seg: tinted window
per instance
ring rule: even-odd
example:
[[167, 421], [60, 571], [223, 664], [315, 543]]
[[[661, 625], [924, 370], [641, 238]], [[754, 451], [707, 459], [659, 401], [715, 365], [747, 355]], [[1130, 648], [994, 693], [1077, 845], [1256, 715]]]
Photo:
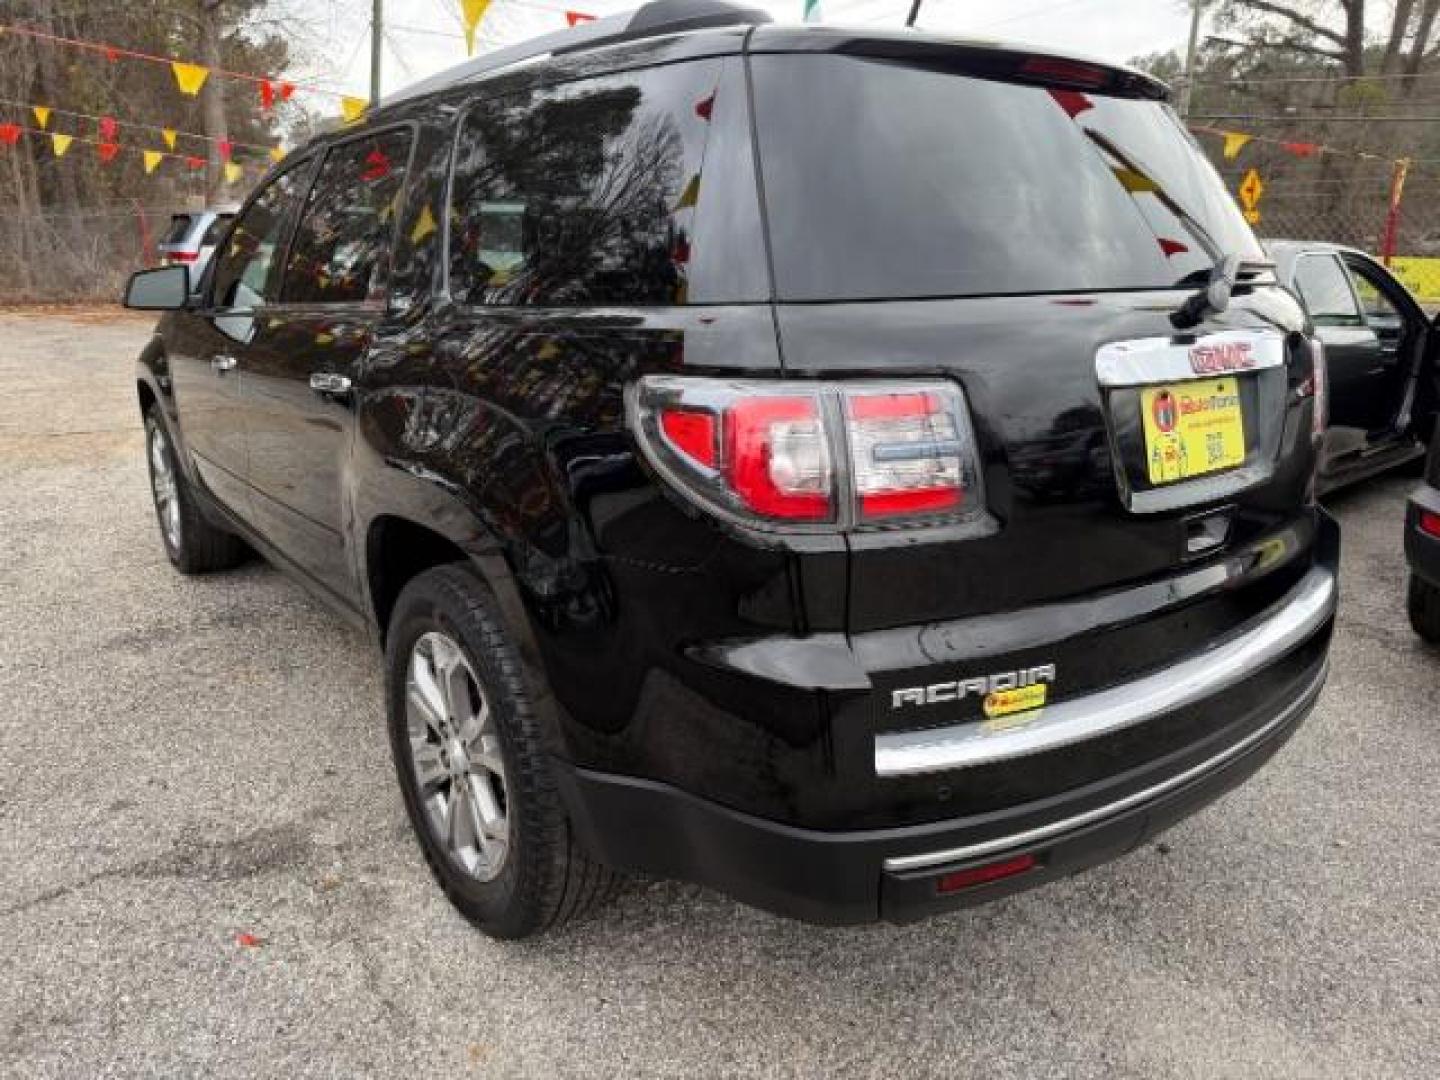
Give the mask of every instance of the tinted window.
[[234, 214], [224, 214], [214, 217], [207, 229], [201, 242], [202, 246], [211, 246], [218, 244], [229, 224], [233, 220]]
[[1260, 259], [1260, 248], [1213, 170], [1168, 107], [1160, 103], [988, 80], [883, 61], [844, 57], [791, 55], [754, 58], [757, 127], [778, 294], [785, 299], [852, 299], [1169, 287], [1206, 270], [1214, 261], [1206, 246]]
[[1383, 289], [1389, 287], [1374, 269], [1362, 263], [1352, 263], [1351, 268], [1353, 281], [1367, 322], [1384, 327], [1397, 326], [1403, 324], [1403, 317], [1397, 305]]
[[165, 244], [177, 244], [183, 241], [191, 228], [191, 218], [186, 215], [173, 215], [168, 229], [161, 242]]
[[1295, 285], [1317, 326], [1353, 326], [1361, 324], [1360, 312], [1348, 278], [1337, 258], [1329, 255], [1311, 255], [1297, 258], [1295, 273]]
[[299, 201], [309, 169], [307, 165], [301, 164], [276, 177], [252, 202], [229, 235], [228, 242], [218, 255], [212, 293], [216, 307], [248, 308], [266, 299], [273, 299], [272, 273], [278, 248], [283, 242], [285, 229]]
[[691, 63], [525, 91], [479, 103], [467, 113], [457, 158], [450, 244], [450, 287], [458, 302], [487, 304], [674, 303], [686, 300], [695, 215], [700, 193], [700, 168], [716, 97], [719, 63]]
[[294, 238], [286, 269], [282, 299], [287, 302], [334, 303], [366, 300], [382, 289], [411, 143], [410, 131], [393, 131], [340, 144], [329, 151], [308, 199]]

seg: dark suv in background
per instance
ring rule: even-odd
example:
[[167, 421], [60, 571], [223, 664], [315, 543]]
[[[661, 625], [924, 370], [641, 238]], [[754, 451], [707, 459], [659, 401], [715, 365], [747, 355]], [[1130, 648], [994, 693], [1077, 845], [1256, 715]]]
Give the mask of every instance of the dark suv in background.
[[691, 878], [768, 909], [822, 922], [905, 920], [1043, 882], [1127, 851], [1252, 773], [1294, 731], [1322, 688], [1335, 606], [1338, 531], [1313, 498], [1324, 411], [1319, 347], [1220, 183], [1147, 75], [1067, 57], [908, 33], [767, 27], [763, 14], [704, 0], [668, 0], [480, 59], [389, 100], [362, 121], [295, 151], [248, 201], [192, 301], [183, 267], [137, 275], [127, 302], [166, 313], [137, 369], [157, 511], [169, 557], [186, 573], [232, 565], [248, 543], [375, 634], [385, 650], [390, 738], [404, 801], [434, 874], [459, 909], [492, 935], [523, 936], [559, 922], [605, 892], [617, 869]]

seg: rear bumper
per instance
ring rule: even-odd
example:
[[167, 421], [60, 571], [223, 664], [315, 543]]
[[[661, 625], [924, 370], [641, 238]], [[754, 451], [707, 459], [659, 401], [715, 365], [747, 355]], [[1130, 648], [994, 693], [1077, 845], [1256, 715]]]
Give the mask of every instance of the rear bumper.
[[[1111, 784], [1108, 797], [1097, 803], [1094, 791], [1082, 790], [1009, 812], [904, 827], [848, 832], [817, 831], [781, 824], [729, 809], [658, 782], [597, 772], [558, 763], [559, 783], [579, 838], [599, 859], [619, 868], [704, 883], [766, 910], [822, 924], [849, 924], [884, 920], [904, 922], [949, 909], [984, 902], [1067, 875], [1121, 855], [1245, 780], [1287, 740], [1313, 705], [1327, 676], [1324, 652], [1299, 678], [1273, 695], [1261, 713], [1236, 718], [1211, 742], [1203, 757], [1157, 779], [1152, 770], [1130, 785]], [[944, 874], [1018, 855], [1033, 855], [1035, 867], [1017, 876], [942, 895], [936, 885]], [[1025, 822], [1024, 828], [1005, 828], [1003, 822]]]
[[1405, 543], [1407, 560], [1414, 575], [1440, 588], [1440, 539], [1421, 530], [1419, 523], [1422, 513], [1440, 514], [1440, 489], [1427, 485], [1423, 485], [1410, 496], [1407, 508]]

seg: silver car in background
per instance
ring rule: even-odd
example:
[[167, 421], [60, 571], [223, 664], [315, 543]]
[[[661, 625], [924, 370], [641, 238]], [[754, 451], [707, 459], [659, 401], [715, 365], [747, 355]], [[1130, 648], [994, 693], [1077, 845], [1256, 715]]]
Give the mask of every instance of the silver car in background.
[[218, 207], [173, 214], [168, 228], [158, 247], [162, 265], [185, 265], [190, 269], [189, 280], [197, 286], [213, 252], [235, 215], [236, 207]]

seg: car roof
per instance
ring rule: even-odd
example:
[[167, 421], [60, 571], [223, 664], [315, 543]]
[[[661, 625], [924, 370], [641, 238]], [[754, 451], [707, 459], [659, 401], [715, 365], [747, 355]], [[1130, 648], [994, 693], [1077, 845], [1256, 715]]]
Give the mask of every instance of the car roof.
[[932, 59], [940, 55], [1039, 58], [1104, 73], [1110, 90], [1158, 99], [1168, 98], [1168, 86], [1147, 73], [1081, 53], [978, 38], [955, 38], [907, 28], [773, 25], [767, 12], [722, 0], [653, 0], [637, 9], [531, 39], [467, 61], [385, 97], [375, 111], [375, 119], [399, 106], [460, 86], [476, 83], [518, 67], [572, 66], [565, 61], [584, 55], [585, 74], [602, 74], [637, 66], [633, 50], [619, 47], [644, 42], [670, 44], [680, 55], [664, 56], [673, 59], [742, 52], [839, 52], [860, 55]]

